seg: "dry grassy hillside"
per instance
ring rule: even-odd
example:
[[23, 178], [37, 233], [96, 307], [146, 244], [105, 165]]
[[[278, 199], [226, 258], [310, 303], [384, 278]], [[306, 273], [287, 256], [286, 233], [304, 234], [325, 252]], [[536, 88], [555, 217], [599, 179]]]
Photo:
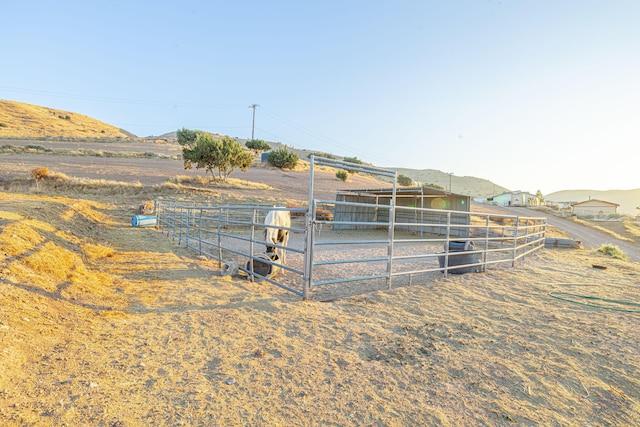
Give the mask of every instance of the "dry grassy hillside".
[[448, 191], [459, 194], [469, 195], [473, 197], [487, 197], [499, 194], [505, 191], [509, 191], [507, 188], [497, 185], [490, 181], [484, 179], [468, 176], [457, 176], [453, 175], [450, 177], [448, 173], [432, 169], [416, 170], [399, 168], [398, 172], [424, 184], [434, 184], [439, 186]]
[[49, 137], [86, 138], [128, 138], [127, 134], [118, 128], [89, 117], [80, 114], [12, 101], [0, 100], [0, 137], [28, 138]]

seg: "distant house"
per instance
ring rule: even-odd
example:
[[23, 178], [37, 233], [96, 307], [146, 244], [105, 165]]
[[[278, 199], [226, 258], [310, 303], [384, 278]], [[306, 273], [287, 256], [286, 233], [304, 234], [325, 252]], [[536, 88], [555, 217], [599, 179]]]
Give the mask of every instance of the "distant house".
[[571, 205], [572, 214], [578, 217], [586, 217], [603, 218], [613, 214], [616, 214], [619, 204], [595, 199], [590, 199], [582, 202], [575, 203]]
[[527, 192], [519, 191], [514, 191], [510, 192], [504, 192], [487, 200], [494, 205], [501, 206], [537, 206], [540, 204], [537, 196]]

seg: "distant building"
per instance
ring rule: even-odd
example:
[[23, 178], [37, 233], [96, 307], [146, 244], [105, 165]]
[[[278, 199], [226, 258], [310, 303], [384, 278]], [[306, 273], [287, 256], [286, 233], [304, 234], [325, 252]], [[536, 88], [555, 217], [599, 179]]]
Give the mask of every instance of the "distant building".
[[536, 195], [527, 192], [519, 191], [514, 191], [510, 192], [504, 192], [496, 196], [489, 198], [488, 201], [493, 204], [499, 206], [539, 206], [540, 202]]
[[604, 218], [615, 213], [616, 215], [619, 204], [595, 199], [591, 199], [581, 202], [571, 204], [572, 214], [578, 217], [585, 217]]

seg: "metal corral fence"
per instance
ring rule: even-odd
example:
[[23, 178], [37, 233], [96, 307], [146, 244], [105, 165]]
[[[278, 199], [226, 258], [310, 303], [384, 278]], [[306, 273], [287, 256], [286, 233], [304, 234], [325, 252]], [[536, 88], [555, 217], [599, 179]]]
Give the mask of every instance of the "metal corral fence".
[[[162, 200], [156, 200], [157, 223], [161, 230], [178, 243], [218, 261], [223, 271], [236, 268], [251, 280], [268, 282], [307, 299], [326, 299], [424, 282], [449, 274], [480, 272], [500, 264], [515, 266], [516, 261], [544, 247], [547, 224], [545, 218], [502, 215], [400, 206], [314, 199], [310, 196], [309, 209], [265, 206], [216, 206], [192, 205]], [[293, 220], [288, 228], [289, 242], [286, 248], [286, 264], [265, 254], [266, 250], [264, 219], [270, 210], [289, 211]], [[345, 206], [349, 209], [372, 208], [385, 213], [372, 220], [367, 218], [336, 221], [318, 213], [334, 212]], [[347, 169], [354, 165], [327, 159], [314, 160], [312, 155], [310, 194], [313, 195], [313, 163], [324, 164]], [[386, 173], [395, 177], [395, 172], [369, 167], [365, 173]], [[384, 216], [388, 222], [380, 223], [380, 216]]]

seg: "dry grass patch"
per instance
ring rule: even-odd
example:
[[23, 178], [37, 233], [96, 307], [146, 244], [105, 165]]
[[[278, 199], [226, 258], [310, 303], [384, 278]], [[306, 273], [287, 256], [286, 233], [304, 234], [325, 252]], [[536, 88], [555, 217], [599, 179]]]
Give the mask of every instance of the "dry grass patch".
[[169, 182], [174, 184], [189, 185], [196, 185], [204, 187], [209, 187], [229, 189], [244, 189], [267, 190], [273, 190], [274, 188], [266, 184], [243, 180], [235, 178], [228, 178], [226, 182], [221, 182], [217, 180], [212, 180], [208, 177], [204, 176], [193, 176], [179, 175], [170, 178]]
[[636, 237], [640, 237], [640, 222], [628, 219], [625, 219], [623, 223], [625, 230], [631, 235]]
[[571, 217], [572, 220], [577, 223], [593, 228], [608, 234], [618, 239], [629, 242], [634, 242], [634, 240], [628, 237], [620, 235], [620, 234], [612, 230], [602, 226], [596, 225], [592, 222], [583, 220], [575, 217]]

